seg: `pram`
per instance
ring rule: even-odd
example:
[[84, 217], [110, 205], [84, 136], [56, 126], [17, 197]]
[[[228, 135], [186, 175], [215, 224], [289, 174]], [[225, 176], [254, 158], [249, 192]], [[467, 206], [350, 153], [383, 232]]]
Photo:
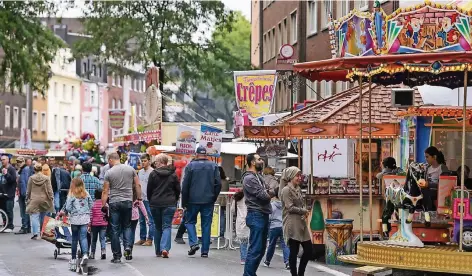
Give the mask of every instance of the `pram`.
[[71, 249], [72, 241], [72, 234], [70, 226], [58, 226], [60, 227], [55, 227], [55, 243], [56, 248], [54, 251], [54, 258], [57, 259], [57, 255], [61, 255], [61, 249]]

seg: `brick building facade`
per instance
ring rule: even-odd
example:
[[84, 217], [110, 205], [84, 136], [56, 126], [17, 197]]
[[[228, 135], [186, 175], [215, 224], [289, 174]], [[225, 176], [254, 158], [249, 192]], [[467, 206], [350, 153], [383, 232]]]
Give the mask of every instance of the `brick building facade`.
[[[343, 16], [353, 9], [364, 11], [373, 9], [374, 1], [360, 0], [296, 1], [283, 1], [269, 0], [267, 1], [253, 1], [251, 16], [252, 29], [251, 46], [251, 61], [254, 66], [264, 70], [278, 69], [276, 62], [280, 47], [285, 44], [291, 44], [294, 48], [294, 58], [301, 62], [327, 59], [331, 57], [331, 49], [329, 43], [329, 35], [328, 30], [329, 16], [330, 12], [335, 19]], [[293, 98], [293, 102], [302, 102], [306, 100], [317, 100], [331, 96], [350, 87], [350, 83], [313, 82], [300, 77], [295, 79]], [[272, 112], [290, 111], [291, 107], [291, 92], [285, 82], [279, 78]], [[388, 14], [398, 8], [400, 0], [380, 0], [383, 9]]]

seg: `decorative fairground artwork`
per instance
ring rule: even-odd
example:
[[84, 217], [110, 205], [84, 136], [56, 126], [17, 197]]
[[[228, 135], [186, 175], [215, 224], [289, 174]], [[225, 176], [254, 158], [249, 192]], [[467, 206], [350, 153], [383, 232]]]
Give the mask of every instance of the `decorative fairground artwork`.
[[353, 219], [326, 219], [326, 229], [328, 236], [326, 244], [326, 249], [325, 256], [327, 264], [336, 265], [343, 264], [338, 258], [339, 256], [352, 254], [352, 237]]
[[338, 41], [338, 55], [342, 57], [373, 55], [373, 45], [372, 32], [374, 31], [372, 28], [372, 23], [370, 13], [360, 12], [353, 11], [337, 28], [336, 34]]

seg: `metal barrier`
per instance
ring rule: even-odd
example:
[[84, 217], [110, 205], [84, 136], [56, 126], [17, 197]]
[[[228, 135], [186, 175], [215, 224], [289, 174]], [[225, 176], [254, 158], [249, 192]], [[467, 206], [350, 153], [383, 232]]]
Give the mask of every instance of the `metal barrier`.
[[233, 200], [233, 196], [236, 192], [221, 192], [219, 196], [224, 196], [226, 199], [227, 204], [226, 207], [226, 220], [225, 231], [224, 236], [225, 242], [223, 246], [220, 246], [220, 240], [218, 239], [217, 249], [225, 249], [227, 248], [232, 250], [236, 250], [238, 248], [233, 245], [233, 214], [231, 211], [231, 207]]

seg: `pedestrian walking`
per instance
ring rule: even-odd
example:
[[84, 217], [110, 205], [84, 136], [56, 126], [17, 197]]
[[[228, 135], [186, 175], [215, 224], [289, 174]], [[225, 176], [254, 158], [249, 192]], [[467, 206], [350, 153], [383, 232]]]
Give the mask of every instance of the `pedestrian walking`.
[[[68, 216], [72, 232], [71, 259], [69, 263], [69, 270], [76, 271], [77, 267], [77, 247], [79, 243], [82, 255], [82, 259], [79, 265], [81, 266], [83, 271], [87, 264], [88, 260], [88, 242], [87, 237], [88, 227], [91, 220], [91, 213], [93, 205], [92, 199], [85, 188], [84, 182], [79, 178], [73, 178], [70, 189], [64, 209]], [[61, 211], [60, 216], [63, 215]]]
[[80, 179], [84, 182], [86, 190], [92, 198], [93, 202], [95, 199], [95, 191], [98, 189], [102, 189], [102, 186], [98, 178], [92, 175], [92, 164], [88, 162], [84, 162], [82, 166], [83, 173], [84, 174], [80, 175]]
[[150, 200], [150, 205], [152, 216], [154, 220], [155, 230], [155, 238], [154, 242], [155, 246], [155, 254], [164, 258], [168, 258], [171, 247], [171, 242], [172, 220], [175, 213], [181, 190], [179, 181], [175, 173], [175, 169], [168, 165], [169, 160], [167, 155], [163, 154], [159, 154], [156, 158], [156, 169], [150, 174], [147, 189], [147, 194]]
[[270, 223], [269, 238], [269, 245], [267, 249], [266, 256], [264, 263], [264, 266], [269, 267], [275, 251], [276, 246], [278, 241], [280, 241], [280, 247], [283, 253], [283, 258], [286, 269], [290, 269], [289, 262], [289, 255], [290, 251], [286, 244], [284, 240], [282, 225], [282, 203], [278, 197], [278, 187], [276, 187], [274, 193], [275, 191], [275, 196], [271, 202], [272, 212], [269, 218]]
[[[289, 259], [290, 271], [292, 276], [304, 276], [305, 270], [311, 255], [312, 255], [312, 248], [311, 235], [306, 220], [308, 214], [308, 210], [304, 208], [304, 200], [299, 186], [301, 182], [301, 171], [296, 167], [289, 167], [284, 171], [288, 184], [283, 189], [281, 193], [281, 199], [283, 207], [282, 211], [283, 221], [283, 230], [285, 241], [289, 246], [290, 252]], [[303, 251], [297, 273], [297, 259], [300, 245], [302, 246]]]
[[244, 193], [241, 191], [234, 193], [233, 201], [231, 206], [231, 210], [232, 214], [235, 214], [236, 220], [235, 228], [236, 236], [240, 243], [240, 261], [241, 265], [245, 265], [247, 258], [247, 254], [249, 238], [249, 229], [246, 224], [247, 209], [244, 198]]
[[[131, 222], [133, 198], [133, 185], [135, 186], [135, 190], [138, 195], [138, 200], [142, 200], [141, 188], [138, 177], [134, 169], [129, 166], [121, 164], [119, 155], [116, 152], [109, 155], [108, 160], [112, 165], [105, 175], [102, 196], [102, 203], [105, 213], [109, 208], [110, 218], [110, 223], [112, 227], [112, 239], [111, 243], [113, 256], [112, 263], [120, 263], [122, 255], [120, 244], [120, 233], [123, 232], [123, 239], [124, 255], [127, 260], [132, 260], [130, 239], [131, 241]], [[106, 204], [109, 198], [109, 207]]]
[[[3, 206], [0, 206], [1, 209], [5, 210], [8, 220], [8, 224], [4, 232], [9, 233], [13, 232], [14, 226], [13, 222], [14, 216], [14, 202], [17, 184], [17, 174], [16, 170], [10, 163], [10, 157], [4, 154], [1, 158], [1, 165], [2, 163], [0, 178], [0, 193], [6, 195], [2, 203]], [[6, 221], [5, 217], [2, 221]]]
[[221, 189], [221, 180], [219, 170], [217, 164], [211, 161], [206, 158], [206, 149], [201, 146], [196, 149], [196, 158], [189, 163], [185, 169], [182, 185], [182, 206], [186, 209], [185, 213], [186, 225], [188, 232], [190, 249], [187, 255], [192, 256], [200, 249], [198, 242], [196, 228], [197, 215], [200, 214], [201, 220], [202, 244], [201, 257], [207, 258], [209, 253], [210, 243], [211, 227], [214, 205], [217, 199]]
[[[153, 171], [149, 154], [143, 154], [141, 157], [141, 162], [143, 167], [138, 173], [138, 175], [141, 186], [143, 203], [145, 207], [146, 213], [139, 211], [140, 236], [140, 240], [136, 242], [135, 246], [136, 245], [151, 246], [154, 238], [154, 234], [155, 230], [154, 221], [152, 217], [149, 200], [147, 194], [148, 181], [150, 173]], [[146, 215], [149, 219], [149, 226], [145, 219]]]
[[139, 221], [140, 215], [139, 213], [141, 212], [144, 214], [146, 223], [149, 225], [149, 218], [142, 200], [138, 200], [138, 195], [136, 191], [136, 186], [133, 186], [133, 203], [132, 208], [131, 225], [131, 229], [130, 242], [129, 242], [131, 249], [131, 253], [133, 250], [136, 232], [136, 229]]
[[54, 212], [54, 206], [53, 202], [54, 196], [51, 183], [51, 179], [47, 176], [42, 173], [43, 167], [40, 163], [36, 163], [34, 167], [35, 174], [30, 177], [27, 185], [26, 200], [27, 204], [26, 209], [26, 213], [30, 215], [32, 227], [32, 231], [33, 235], [31, 239], [38, 240], [40, 235], [41, 227], [43, 223], [44, 218], [48, 212]]
[[24, 234], [31, 233], [30, 216], [26, 212], [26, 202], [27, 187], [28, 181], [31, 175], [30, 168], [26, 163], [24, 157], [18, 157], [16, 161], [19, 168], [18, 175], [18, 190], [19, 192], [18, 201], [20, 209], [21, 221], [21, 229], [15, 234]]
[[101, 253], [101, 258], [102, 260], [106, 259], [106, 232], [108, 224], [108, 215], [102, 212], [102, 189], [99, 188], [95, 190], [95, 198], [91, 214], [91, 233], [92, 237], [91, 246], [90, 259], [95, 259], [96, 246], [98, 239], [100, 239]]
[[250, 230], [249, 246], [244, 271], [244, 276], [255, 276], [256, 272], [265, 253], [269, 229], [269, 216], [272, 212], [271, 203], [271, 198], [274, 194], [265, 183], [261, 173], [263, 169], [264, 161], [258, 154], [250, 154], [246, 156], [247, 170], [243, 175], [243, 188], [247, 212], [246, 223]]
[[81, 165], [80, 164], [76, 164], [78, 165], [75, 165], [74, 169], [71, 173], [71, 177], [72, 179], [78, 177], [80, 177], [82, 173], [82, 169], [83, 169]]

